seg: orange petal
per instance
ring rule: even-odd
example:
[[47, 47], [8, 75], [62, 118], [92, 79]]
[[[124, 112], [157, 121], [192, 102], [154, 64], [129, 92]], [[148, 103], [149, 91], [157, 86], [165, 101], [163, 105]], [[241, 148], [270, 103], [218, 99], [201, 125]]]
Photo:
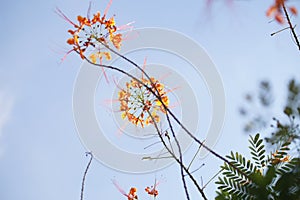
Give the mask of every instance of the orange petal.
[[284, 22], [284, 19], [282, 15], [279, 13], [278, 12], [275, 16], [275, 20], [281, 24], [285, 23]]
[[79, 15], [78, 14], [77, 19], [80, 23], [83, 22], [84, 17], [83, 17]]
[[297, 15], [297, 13], [298, 13], [296, 8], [293, 6], [289, 8], [290, 12], [295, 15]]
[[80, 55], [81, 59], [85, 59], [84, 52], [84, 50], [80, 49], [79, 52], [80, 50]]
[[111, 35], [110, 39], [115, 47], [119, 50], [120, 50], [122, 39], [122, 34], [119, 34], [115, 35]]
[[72, 30], [68, 30], [68, 32], [72, 35], [76, 34], [74, 33], [76, 32]]
[[96, 12], [98, 13], [94, 14], [94, 16], [92, 20], [92, 22], [93, 24], [97, 22], [100, 22], [101, 21], [100, 16], [100, 12]]
[[91, 54], [90, 57], [90, 58], [93, 64], [94, 63], [95, 65], [96, 61], [96, 57], [97, 58], [95, 54]]
[[74, 38], [69, 38], [67, 41], [68, 44], [70, 45], [74, 45], [75, 43], [75, 42]]
[[79, 35], [74, 35], [74, 43], [77, 44], [79, 43], [78, 36]]
[[267, 10], [266, 15], [269, 17], [274, 13], [276, 12], [277, 8], [274, 6], [272, 6]]
[[107, 60], [111, 60], [111, 56], [110, 52], [103, 52], [104, 55]]

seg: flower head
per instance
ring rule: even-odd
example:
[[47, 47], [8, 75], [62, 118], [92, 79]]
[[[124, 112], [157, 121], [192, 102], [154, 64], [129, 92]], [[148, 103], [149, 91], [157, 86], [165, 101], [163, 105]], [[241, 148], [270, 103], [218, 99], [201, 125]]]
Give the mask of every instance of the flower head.
[[120, 193], [126, 197], [127, 197], [128, 200], [136, 200], [138, 199], [137, 192], [137, 188], [133, 187], [131, 187], [128, 194], [120, 187], [116, 180], [113, 179], [112, 181], [113, 183]]
[[155, 181], [154, 186], [153, 184], [150, 188], [149, 186], [145, 188], [145, 191], [149, 194], [147, 195], [154, 196], [154, 199], [158, 194], [158, 190], [156, 189], [160, 182], [157, 182], [155, 178]]
[[107, 12], [109, 7], [113, 0], [111, 0], [108, 5], [105, 11], [102, 15], [99, 11], [94, 14], [92, 18], [89, 17], [89, 13], [86, 18], [80, 15], [77, 18], [77, 23], [73, 22], [62, 13], [62, 11], [57, 8], [56, 12], [71, 24], [75, 28], [67, 31], [72, 35], [68, 40], [67, 38], [67, 43], [73, 47], [71, 51], [75, 51], [79, 53], [82, 59], [86, 58], [90, 58], [93, 63], [99, 62], [101, 65], [103, 57], [104, 58], [110, 61], [111, 57], [110, 53], [107, 47], [111, 48], [113, 47], [120, 50], [122, 42], [122, 34], [118, 32], [114, 16], [107, 18], [106, 17]]
[[[143, 78], [140, 79], [141, 83], [133, 79], [126, 83], [126, 88], [119, 91], [118, 95], [118, 99], [120, 103], [120, 111], [122, 112], [121, 116], [123, 119], [127, 118], [129, 122], [135, 124], [136, 126], [141, 125], [141, 127], [151, 124], [156, 123], [160, 121], [159, 112], [166, 113], [164, 106], [169, 106], [169, 99], [165, 90], [164, 89], [164, 85], [157, 80], [151, 76], [151, 81], [147, 79]], [[149, 91], [147, 87], [151, 88], [153, 92], [158, 92], [161, 99], [161, 101], [154, 95]], [[163, 101], [164, 105], [160, 102]]]
[[128, 200], [131, 200], [138, 199], [138, 197], [136, 193], [137, 192], [137, 188], [133, 187], [131, 188], [130, 189], [130, 190], [128, 194]]
[[145, 190], [150, 196], [152, 196], [156, 197], [158, 194], [158, 190], [152, 187], [146, 187]]

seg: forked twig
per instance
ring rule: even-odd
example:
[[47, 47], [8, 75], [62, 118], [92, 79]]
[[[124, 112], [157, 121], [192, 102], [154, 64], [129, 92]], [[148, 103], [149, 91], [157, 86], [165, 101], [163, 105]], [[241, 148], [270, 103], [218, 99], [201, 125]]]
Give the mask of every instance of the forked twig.
[[[171, 149], [168, 147], [161, 134], [159, 134], [160, 132], [158, 126], [150, 112], [149, 111], [149, 115], [154, 121], [154, 126], [164, 146], [177, 163], [179, 164], [181, 169], [181, 173], [182, 181], [184, 185], [184, 189], [188, 200], [189, 198], [189, 194], [187, 188], [186, 182], [184, 177], [186, 176], [183, 174], [183, 170], [185, 171], [196, 187], [200, 193], [202, 195], [203, 199], [207, 200], [207, 198], [204, 192], [199, 185], [196, 180], [184, 164], [182, 160], [182, 157], [178, 159]], [[174, 130], [173, 132], [171, 127], [170, 127], [173, 134], [174, 132]], [[169, 126], [171, 122], [168, 120], [169, 124]], [[175, 134], [175, 138], [173, 139], [177, 139]], [[168, 119], [168, 115], [167, 118]], [[180, 149], [180, 146], [179, 147]]]

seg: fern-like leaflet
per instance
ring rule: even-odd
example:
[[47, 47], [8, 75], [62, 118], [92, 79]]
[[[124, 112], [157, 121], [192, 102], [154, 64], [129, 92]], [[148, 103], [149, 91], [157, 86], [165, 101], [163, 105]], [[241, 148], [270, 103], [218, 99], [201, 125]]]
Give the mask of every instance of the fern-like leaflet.
[[[232, 200], [239, 199], [237, 200], [251, 199], [278, 199], [283, 193], [289, 190], [285, 189], [279, 188], [282, 184], [283, 180], [288, 173], [293, 173], [298, 162], [299, 165], [299, 159], [295, 158], [290, 160], [288, 153], [290, 149], [289, 147], [289, 143], [282, 144], [275, 153], [271, 153], [267, 158], [265, 147], [263, 143], [263, 139], [261, 139], [259, 134], [256, 134], [253, 138], [251, 135], [249, 141], [250, 145], [249, 147], [252, 160], [248, 160], [241, 154], [232, 152], [226, 156], [233, 166], [226, 163], [221, 167], [223, 171], [221, 176], [215, 184], [219, 185], [216, 200]], [[288, 189], [292, 191], [300, 192], [300, 188], [295, 186], [295, 184], [291, 184]]]

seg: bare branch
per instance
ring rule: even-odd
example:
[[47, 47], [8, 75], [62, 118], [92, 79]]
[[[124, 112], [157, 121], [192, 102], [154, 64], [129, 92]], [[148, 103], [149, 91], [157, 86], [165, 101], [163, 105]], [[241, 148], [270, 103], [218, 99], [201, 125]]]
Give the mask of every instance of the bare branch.
[[283, 9], [288, 23], [289, 25], [289, 27], [291, 31], [296, 44], [299, 50], [300, 50], [300, 45], [297, 35], [295, 31], [295, 27], [293, 26], [291, 21], [290, 18], [289, 14], [286, 8], [284, 1], [283, 0], [282, 7]]
[[86, 156], [88, 156], [89, 154], [90, 158], [90, 159], [85, 170], [84, 174], [82, 179], [81, 192], [80, 200], [83, 200], [83, 195], [84, 191], [85, 183], [86, 176], [91, 164], [92, 160], [93, 160], [93, 156], [92, 152], [86, 152]]

